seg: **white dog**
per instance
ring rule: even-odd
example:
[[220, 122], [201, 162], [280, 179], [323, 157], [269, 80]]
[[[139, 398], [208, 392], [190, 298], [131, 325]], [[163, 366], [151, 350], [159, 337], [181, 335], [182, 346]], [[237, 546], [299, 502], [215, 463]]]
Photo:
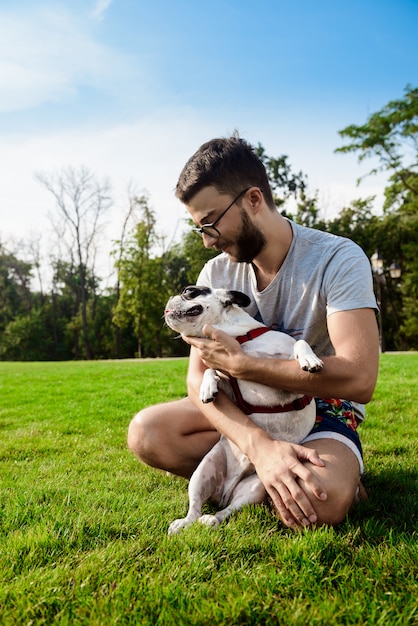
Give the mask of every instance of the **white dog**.
[[[240, 307], [250, 305], [250, 299], [242, 292], [196, 286], [189, 286], [179, 295], [170, 298], [165, 309], [165, 321], [169, 327], [185, 336], [203, 337], [202, 326], [208, 324], [236, 338], [242, 346], [244, 352], [258, 356], [298, 360], [302, 369], [312, 372], [319, 372], [324, 365], [304, 340], [297, 341], [286, 334], [271, 330], [253, 318]], [[250, 503], [261, 503], [265, 497], [265, 489], [255, 472], [255, 468], [237, 446], [222, 435], [220, 440], [202, 460], [190, 479], [189, 486], [189, 510], [185, 518], [176, 520], [169, 527], [169, 534], [174, 534], [197, 520], [209, 526], [217, 526], [233, 512]], [[257, 383], [227, 378], [214, 370], [207, 369], [204, 374], [200, 390], [200, 400], [206, 403], [214, 400], [218, 391], [218, 384], [252, 420], [270, 434], [272, 438], [297, 443], [303, 440], [311, 430], [315, 421], [315, 401], [311, 398], [279, 390]], [[219, 505], [220, 509], [215, 515], [202, 515], [202, 504], [209, 499]]]

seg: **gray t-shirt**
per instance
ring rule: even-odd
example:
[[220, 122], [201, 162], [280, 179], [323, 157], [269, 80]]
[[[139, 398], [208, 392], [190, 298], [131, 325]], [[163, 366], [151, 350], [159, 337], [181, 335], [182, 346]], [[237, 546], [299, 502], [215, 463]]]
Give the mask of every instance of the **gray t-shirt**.
[[[329, 337], [326, 318], [335, 312], [362, 308], [377, 309], [369, 260], [360, 247], [351, 240], [318, 230], [307, 228], [290, 221], [293, 232], [291, 247], [281, 267], [272, 282], [262, 291], [258, 291], [256, 277], [252, 264], [232, 262], [227, 254], [222, 253], [203, 266], [197, 285], [238, 290], [251, 297], [251, 304], [245, 309], [248, 313], [273, 329], [290, 334], [296, 339], [305, 339], [319, 356], [327, 356], [335, 353]], [[356, 414], [361, 420], [364, 416], [364, 408], [356, 403]]]

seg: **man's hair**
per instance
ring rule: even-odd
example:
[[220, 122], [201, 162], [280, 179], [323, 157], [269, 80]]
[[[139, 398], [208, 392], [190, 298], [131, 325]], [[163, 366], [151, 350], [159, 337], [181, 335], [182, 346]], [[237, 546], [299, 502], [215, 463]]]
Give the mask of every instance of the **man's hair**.
[[228, 138], [219, 138], [213, 139], [203, 144], [186, 163], [177, 182], [175, 195], [182, 203], [186, 204], [202, 189], [209, 186], [215, 187], [218, 192], [235, 196], [247, 187], [256, 186], [262, 190], [266, 202], [271, 209], [276, 209], [264, 165], [251, 145], [236, 134]]

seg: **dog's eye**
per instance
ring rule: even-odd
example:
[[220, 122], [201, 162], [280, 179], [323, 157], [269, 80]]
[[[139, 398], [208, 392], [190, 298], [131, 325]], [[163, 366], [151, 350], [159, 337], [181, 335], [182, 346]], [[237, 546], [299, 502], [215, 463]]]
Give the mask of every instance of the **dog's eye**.
[[193, 298], [197, 297], [198, 293], [197, 294], [197, 289], [192, 287], [185, 287], [182, 292], [182, 296], [186, 299], [193, 299]]
[[186, 286], [183, 290], [181, 294], [182, 297], [187, 300], [190, 300], [202, 295], [206, 295], [206, 294], [210, 293], [210, 289], [206, 287], [190, 286]]

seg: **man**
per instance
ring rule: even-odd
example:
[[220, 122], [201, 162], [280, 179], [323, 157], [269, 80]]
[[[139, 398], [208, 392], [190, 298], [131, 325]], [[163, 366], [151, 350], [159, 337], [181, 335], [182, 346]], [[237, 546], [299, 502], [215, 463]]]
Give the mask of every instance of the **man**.
[[[324, 362], [323, 372], [312, 374], [302, 371], [297, 362], [246, 356], [236, 340], [209, 326], [204, 328], [207, 338], [188, 338], [191, 349], [188, 374], [188, 398], [144, 409], [130, 423], [127, 445], [143, 462], [188, 478], [222, 433], [236, 443], [252, 462], [284, 524], [293, 527], [341, 523], [358, 493], [363, 469], [361, 446], [355, 426], [364, 418], [364, 404], [371, 400], [377, 377], [379, 345], [370, 267], [367, 258], [358, 246], [349, 240], [297, 225], [285, 218], [276, 210], [264, 166], [248, 143], [237, 136], [226, 139], [215, 139], [204, 144], [188, 161], [179, 177], [175, 194], [186, 206], [206, 247], [213, 247], [222, 252], [203, 268], [196, 284], [240, 290], [251, 297], [249, 313], [271, 327], [308, 341]], [[317, 398], [317, 422], [311, 434], [299, 445], [273, 440], [222, 393], [212, 404], [201, 404], [198, 394], [203, 371], [208, 367], [222, 370], [239, 379], [254, 381]]]

